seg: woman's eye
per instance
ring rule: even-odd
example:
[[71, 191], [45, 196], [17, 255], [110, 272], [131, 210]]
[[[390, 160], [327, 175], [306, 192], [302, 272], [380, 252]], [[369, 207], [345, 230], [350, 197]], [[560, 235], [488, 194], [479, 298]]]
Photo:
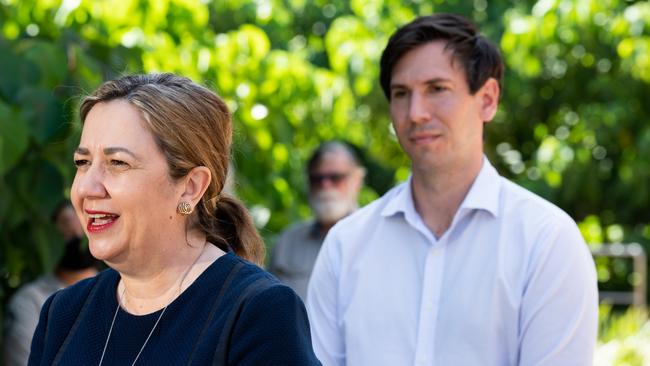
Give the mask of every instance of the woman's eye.
[[121, 167], [127, 167], [128, 165], [129, 164], [121, 160], [113, 159], [109, 161], [112, 166]]
[[89, 161], [85, 159], [75, 159], [74, 161], [74, 165], [78, 168], [89, 164]]

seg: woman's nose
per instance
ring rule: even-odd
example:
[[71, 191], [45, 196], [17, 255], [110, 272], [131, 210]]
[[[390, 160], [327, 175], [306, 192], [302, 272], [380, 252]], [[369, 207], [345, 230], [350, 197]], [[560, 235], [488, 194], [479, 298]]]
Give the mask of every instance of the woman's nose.
[[92, 164], [85, 169], [86, 170], [79, 169], [74, 179], [72, 187], [78, 197], [83, 198], [105, 198], [107, 195], [107, 191], [105, 186], [103, 170], [96, 164]]

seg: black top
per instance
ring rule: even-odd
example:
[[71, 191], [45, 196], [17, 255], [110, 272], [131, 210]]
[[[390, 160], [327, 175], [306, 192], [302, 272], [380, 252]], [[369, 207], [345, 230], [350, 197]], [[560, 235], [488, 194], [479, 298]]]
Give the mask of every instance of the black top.
[[[320, 365], [313, 352], [308, 321], [304, 305], [295, 293], [266, 272], [228, 252], [212, 264], [175, 300], [167, 308], [136, 364], [143, 365]], [[29, 365], [98, 365], [117, 305], [116, 290], [120, 277], [118, 272], [108, 269], [93, 277], [54, 294], [44, 304], [32, 344]], [[131, 365], [161, 312], [140, 316], [131, 315], [120, 308], [112, 332], [102, 365]]]

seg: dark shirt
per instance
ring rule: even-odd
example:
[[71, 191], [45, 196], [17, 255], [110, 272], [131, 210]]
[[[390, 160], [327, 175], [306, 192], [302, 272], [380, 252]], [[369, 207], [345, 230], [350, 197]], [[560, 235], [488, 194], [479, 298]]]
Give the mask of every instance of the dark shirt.
[[[215, 261], [175, 300], [169, 305], [139, 358], [136, 365], [320, 365], [312, 350], [309, 326], [303, 303], [291, 289], [281, 284], [271, 275], [229, 252]], [[32, 345], [29, 365], [98, 365], [117, 306], [116, 290], [120, 274], [109, 268], [95, 277], [58, 292], [44, 304]], [[116, 318], [102, 365], [131, 365], [161, 312], [140, 316], [128, 314], [120, 308]]]

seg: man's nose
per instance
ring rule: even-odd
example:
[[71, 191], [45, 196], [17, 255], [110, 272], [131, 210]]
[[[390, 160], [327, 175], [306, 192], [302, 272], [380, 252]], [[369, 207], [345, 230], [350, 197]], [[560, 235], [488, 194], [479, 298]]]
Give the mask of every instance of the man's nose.
[[418, 92], [413, 92], [410, 99], [409, 110], [409, 118], [412, 122], [419, 123], [423, 123], [428, 122], [431, 118], [429, 107], [426, 102], [426, 98]]
[[323, 189], [330, 188], [334, 186], [334, 181], [331, 177], [327, 176], [323, 177], [323, 178], [320, 183], [320, 188]]

